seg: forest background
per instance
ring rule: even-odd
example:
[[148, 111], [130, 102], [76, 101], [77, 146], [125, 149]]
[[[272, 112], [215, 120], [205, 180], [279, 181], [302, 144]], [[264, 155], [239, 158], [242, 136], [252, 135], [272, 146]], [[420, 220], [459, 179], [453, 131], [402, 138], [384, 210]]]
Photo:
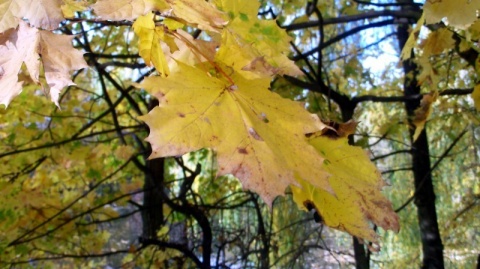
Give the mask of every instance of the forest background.
[[[477, 84], [480, 29], [480, 1], [365, 1], [359, 0], [319, 1], [281, 0], [264, 1], [136, 0], [41, 0], [1, 0], [0, 5], [0, 101], [3, 105], [0, 127], [0, 266], [7, 268], [325, 268], [474, 268], [480, 261], [479, 225], [480, 173], [479, 129], [480, 88]], [[236, 148], [239, 157], [262, 148], [263, 143], [284, 139], [294, 146], [270, 147], [282, 157], [258, 161], [262, 173], [249, 176], [255, 164], [233, 156], [225, 162], [225, 148], [210, 140], [212, 151], [193, 143], [221, 134], [238, 140], [238, 117], [225, 117], [222, 109], [203, 118], [204, 122], [219, 120], [220, 127], [210, 132], [178, 124], [187, 116], [182, 103], [198, 109], [203, 102], [217, 106], [208, 95], [187, 92], [191, 88], [209, 89], [221, 84], [221, 96], [236, 96], [249, 88], [246, 113], [258, 112], [244, 129], [251, 142]], [[321, 178], [327, 171], [332, 177], [311, 184], [303, 180], [313, 174]], [[369, 163], [358, 148], [362, 146], [379, 171], [369, 171]], [[340, 188], [331, 182], [341, 177], [348, 178]], [[329, 204], [325, 197], [334, 194], [339, 204]], [[301, 103], [315, 118], [288, 99]], [[380, 188], [391, 204], [379, 195]], [[161, 138], [163, 133], [171, 135], [170, 140]], [[276, 126], [266, 132], [262, 126]], [[293, 157], [279, 165], [291, 153]], [[313, 128], [303, 122], [321, 126]]]

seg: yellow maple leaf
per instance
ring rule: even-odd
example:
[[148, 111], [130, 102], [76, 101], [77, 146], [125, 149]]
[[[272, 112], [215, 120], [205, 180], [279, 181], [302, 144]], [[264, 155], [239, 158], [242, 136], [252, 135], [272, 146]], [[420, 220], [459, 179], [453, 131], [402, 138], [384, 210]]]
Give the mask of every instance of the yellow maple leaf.
[[143, 16], [138, 17], [133, 26], [134, 31], [139, 37], [139, 53], [140, 55], [148, 66], [154, 65], [157, 71], [163, 75], [168, 76], [170, 72], [166, 58], [163, 50], [161, 44], [161, 40], [165, 39], [165, 34], [162, 27], [156, 27], [153, 19], [155, 14], [150, 13]]
[[304, 134], [321, 130], [324, 126], [315, 115], [310, 114], [298, 104], [269, 91], [270, 79], [262, 79], [248, 80], [234, 71], [228, 79], [223, 76], [213, 76], [203, 70], [178, 62], [178, 69], [167, 78], [157, 77], [147, 78], [140, 86], [159, 99], [160, 104], [148, 114], [139, 118], [148, 124], [150, 131], [147, 141], [152, 145], [152, 158], [168, 156], [176, 156], [203, 148], [213, 149], [217, 153], [219, 175], [232, 174], [240, 180], [244, 188], [256, 191], [269, 205], [276, 196], [284, 194], [286, 187], [296, 183], [294, 175], [300, 176], [316, 187], [329, 191], [328, 174], [317, 167], [323, 160], [313, 147], [308, 144]]
[[[222, 45], [219, 50], [216, 59], [234, 68], [245, 76], [254, 77], [260, 77], [271, 74], [286, 74], [294, 76], [303, 75], [300, 70], [287, 56], [290, 51], [289, 42], [291, 39], [285, 30], [281, 29], [274, 20], [260, 20], [257, 16], [255, 9], [259, 7], [259, 1], [251, 1], [248, 7], [241, 6], [237, 3], [221, 1], [216, 1], [220, 8], [230, 14], [232, 20], [222, 32]], [[248, 71], [253, 74], [248, 75], [246, 71]]]
[[[294, 201], [305, 210], [309, 210], [312, 204], [322, 220], [327, 226], [349, 233], [357, 238], [378, 244], [378, 236], [371, 227], [369, 221], [385, 229], [399, 231], [399, 220], [390, 203], [380, 192], [385, 183], [381, 178], [380, 174], [363, 149], [348, 145], [347, 138], [332, 139], [326, 136], [319, 134], [312, 136], [310, 142], [325, 159], [322, 165], [323, 169], [332, 175], [329, 180], [335, 194], [316, 188], [302, 179], [298, 179], [302, 187], [291, 186]], [[379, 248], [375, 246], [371, 249], [375, 251]]]

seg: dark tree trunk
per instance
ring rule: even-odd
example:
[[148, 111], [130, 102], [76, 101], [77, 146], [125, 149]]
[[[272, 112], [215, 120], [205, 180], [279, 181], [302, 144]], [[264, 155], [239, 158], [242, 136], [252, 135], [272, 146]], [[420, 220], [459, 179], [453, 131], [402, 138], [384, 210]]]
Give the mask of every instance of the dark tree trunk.
[[[410, 136], [412, 143], [412, 165], [414, 178], [415, 192], [414, 202], [417, 208], [417, 213], [422, 245], [423, 255], [423, 263], [421, 268], [444, 268], [443, 255], [443, 246], [439, 232], [437, 218], [435, 202], [435, 196], [431, 172], [431, 167], [426, 129], [423, 130], [415, 142], [413, 141], [414, 127], [411, 122], [415, 109], [419, 107], [421, 101], [417, 99], [406, 102], [406, 107], [410, 128]], [[416, 76], [418, 73], [418, 66], [411, 60], [403, 61], [403, 67], [405, 76], [404, 87], [404, 96], [410, 96], [420, 94], [420, 88]], [[398, 27], [398, 34], [399, 47], [402, 49], [408, 38], [409, 34], [408, 29], [410, 24], [404, 24]], [[401, 9], [408, 9], [413, 7], [405, 6]]]
[[[145, 239], [157, 239], [157, 232], [161, 227], [164, 221], [162, 196], [164, 177], [164, 164], [165, 166], [164, 158], [157, 158], [150, 160], [146, 160], [146, 164], [145, 179], [143, 188], [144, 194], [142, 215], [143, 229], [142, 237]], [[152, 100], [149, 104], [149, 110], [153, 109], [153, 108], [158, 105], [158, 100]], [[151, 148], [148, 144], [148, 151], [146, 154], [145, 158], [151, 154]]]
[[163, 213], [163, 205], [162, 196], [160, 192], [163, 185], [164, 173], [164, 158], [156, 158], [158, 159], [148, 160], [146, 168], [148, 169], [145, 175], [145, 180], [143, 189], [144, 191], [144, 198], [142, 214], [143, 226], [143, 238], [155, 239], [158, 231], [163, 223], [164, 218]]

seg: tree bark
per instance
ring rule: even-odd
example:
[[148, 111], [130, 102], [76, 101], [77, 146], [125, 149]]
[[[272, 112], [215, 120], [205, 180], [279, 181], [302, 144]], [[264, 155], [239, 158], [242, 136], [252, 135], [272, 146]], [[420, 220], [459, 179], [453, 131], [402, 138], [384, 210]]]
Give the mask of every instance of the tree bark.
[[145, 175], [145, 180], [143, 188], [144, 192], [144, 198], [142, 214], [143, 226], [143, 238], [156, 239], [157, 233], [164, 221], [162, 195], [159, 193], [163, 185], [164, 171], [164, 157], [146, 161], [148, 171]]
[[[415, 113], [420, 104], [420, 100], [416, 100], [412, 99], [405, 102], [410, 128], [410, 138], [412, 142], [412, 150], [411, 148], [413, 174], [414, 178], [415, 194], [414, 202], [417, 208], [417, 213], [422, 245], [423, 257], [422, 268], [444, 268], [442, 240], [439, 233], [435, 202], [435, 194], [432, 180], [431, 167], [426, 127], [421, 133], [415, 142], [413, 139], [415, 129], [411, 121]], [[407, 60], [403, 62], [403, 68], [405, 76], [404, 85], [404, 93], [405, 97], [417, 95], [421, 92], [416, 77], [418, 73], [418, 66], [411, 60]], [[398, 27], [397, 34], [400, 48], [402, 49], [408, 38], [409, 34], [408, 29], [410, 24], [403, 24]], [[411, 10], [412, 6], [402, 6], [402, 10], [406, 11]], [[414, 2], [410, 0], [399, 0], [399, 2]]]
[[[145, 179], [143, 189], [144, 192], [142, 216], [143, 228], [142, 237], [145, 239], [157, 239], [157, 232], [161, 227], [164, 221], [162, 196], [164, 177], [164, 158], [157, 158], [150, 160], [146, 160], [146, 164]], [[152, 100], [149, 104], [149, 111], [159, 104], [157, 100]], [[151, 148], [148, 144], [148, 152], [146, 153], [145, 160], [151, 153]]]

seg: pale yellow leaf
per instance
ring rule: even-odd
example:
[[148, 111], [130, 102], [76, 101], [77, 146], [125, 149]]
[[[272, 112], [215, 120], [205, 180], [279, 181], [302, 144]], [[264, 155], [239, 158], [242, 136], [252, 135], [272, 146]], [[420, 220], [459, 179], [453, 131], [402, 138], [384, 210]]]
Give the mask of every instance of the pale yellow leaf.
[[[178, 69], [177, 62], [181, 62], [190, 65], [194, 65], [203, 63], [208, 61], [210, 62], [214, 61], [214, 58], [217, 51], [218, 44], [215, 40], [209, 41], [195, 39], [189, 34], [181, 29], [177, 29], [175, 33], [176, 38], [174, 40], [177, 50], [172, 54], [172, 58], [169, 62], [169, 66], [171, 71]], [[202, 51], [201, 55], [199, 55], [199, 51]]]
[[96, 14], [103, 19], [112, 20], [133, 20], [140, 16], [144, 15], [153, 10], [161, 10], [161, 8], [166, 7], [166, 3], [162, 0], [100, 0], [91, 6]]
[[10, 36], [2, 38], [5, 43], [0, 44], [0, 104], [7, 106], [13, 98], [21, 92], [21, 84], [18, 80], [18, 74], [22, 66], [22, 63], [25, 63], [32, 79], [34, 82], [38, 82], [39, 70], [39, 56], [37, 52], [38, 44], [38, 30], [29, 26], [20, 20], [20, 25], [16, 31], [10, 31]]
[[58, 28], [60, 22], [64, 20], [63, 14], [61, 8], [62, 0], [31, 0], [31, 2], [26, 6], [23, 14], [22, 15], [29, 20], [30, 24], [38, 28], [42, 28], [48, 30], [52, 30]]
[[203, 0], [165, 0], [171, 7], [173, 11], [173, 15], [189, 23], [194, 25], [200, 29], [205, 30], [216, 32], [219, 32], [228, 22], [224, 13], [218, 10], [215, 6], [210, 3]]
[[86, 0], [63, 0], [63, 4], [61, 5], [61, 9], [64, 16], [64, 17], [68, 18], [72, 18], [75, 16], [75, 12], [80, 12], [86, 10], [89, 4]]
[[48, 31], [40, 31], [39, 51], [41, 55], [47, 83], [50, 89], [50, 99], [58, 106], [58, 100], [60, 92], [65, 86], [74, 85], [71, 79], [70, 71], [88, 67], [83, 57], [83, 53], [73, 48], [72, 43], [73, 36], [58, 35]]
[[58, 28], [60, 22], [64, 20], [64, 18], [60, 6], [63, 0], [0, 0], [0, 32], [2, 32], [9, 28], [15, 28], [18, 24], [18, 19], [27, 18], [31, 25], [40, 28], [51, 30]]
[[155, 77], [147, 78], [140, 86], [158, 98], [161, 103], [147, 115], [140, 118], [149, 125], [150, 134], [146, 140], [152, 144], [152, 158], [168, 156], [176, 156], [203, 148], [213, 149], [217, 154], [219, 175], [232, 174], [240, 179], [244, 188], [255, 191], [270, 205], [275, 197], [284, 193], [286, 187], [296, 183], [294, 175], [300, 176], [316, 187], [329, 191], [328, 176], [318, 165], [323, 160], [313, 147], [308, 144], [305, 134], [321, 130], [324, 126], [315, 115], [310, 114], [297, 103], [283, 98], [268, 90], [270, 79], [262, 79], [248, 80], [229, 69], [230, 79], [225, 78], [221, 73], [213, 76], [201, 69], [178, 63], [178, 69], [167, 78]]
[[18, 24], [18, 20], [21, 19], [23, 11], [25, 6], [28, 5], [31, 0], [0, 0], [0, 32], [4, 32], [6, 30], [10, 28], [15, 28]]

